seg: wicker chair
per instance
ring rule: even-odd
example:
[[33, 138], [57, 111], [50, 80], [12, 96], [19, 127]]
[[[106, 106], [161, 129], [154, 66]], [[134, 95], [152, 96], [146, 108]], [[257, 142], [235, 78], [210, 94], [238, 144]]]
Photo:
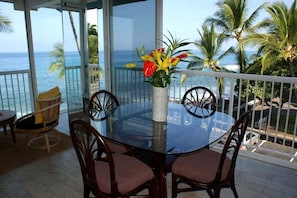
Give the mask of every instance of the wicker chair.
[[217, 106], [216, 102], [216, 98], [212, 91], [205, 87], [198, 86], [194, 87], [193, 87], [186, 91], [183, 97], [181, 102], [184, 106], [188, 112], [194, 116], [204, 118], [213, 115], [216, 110], [216, 106]]
[[[14, 128], [15, 133], [28, 134], [25, 143], [25, 149], [27, 152], [28, 148], [38, 149], [46, 149], [49, 153], [51, 148], [58, 145], [61, 139], [57, 136], [52, 136], [54, 135], [49, 136], [48, 133], [52, 131], [58, 124], [59, 120], [61, 99], [61, 95], [58, 86], [46, 92], [40, 93], [36, 101], [36, 111], [32, 113], [26, 115], [19, 118], [15, 121]], [[37, 143], [41, 138], [44, 138], [44, 145]]]
[[[176, 198], [177, 193], [189, 191], [206, 190], [210, 197], [219, 197], [222, 188], [231, 188], [235, 197], [239, 197], [236, 190], [234, 174], [237, 157], [241, 143], [244, 137], [245, 132], [249, 123], [250, 116], [250, 112], [246, 111], [241, 116], [232, 128], [221, 153], [205, 148], [199, 151], [178, 157], [172, 166], [172, 197]], [[178, 185], [183, 183], [188, 185], [185, 187], [178, 187]]]
[[91, 193], [97, 197], [128, 197], [132, 195], [135, 195], [139, 192], [145, 189], [149, 189], [149, 197], [153, 197], [154, 191], [154, 174], [150, 167], [149, 167], [134, 157], [123, 154], [111, 152], [109, 147], [96, 129], [93, 128], [88, 122], [81, 120], [73, 120], [70, 125], [70, 131], [73, 144], [80, 164], [84, 187], [84, 198], [89, 197]]

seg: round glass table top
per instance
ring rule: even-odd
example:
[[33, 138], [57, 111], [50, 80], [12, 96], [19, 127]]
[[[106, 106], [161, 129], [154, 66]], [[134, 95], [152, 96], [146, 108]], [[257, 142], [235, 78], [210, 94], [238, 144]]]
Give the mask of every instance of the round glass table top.
[[[207, 146], [216, 141], [226, 134], [231, 128], [235, 122], [234, 118], [227, 114], [217, 111], [203, 118], [194, 116], [187, 112], [183, 105], [174, 103], [168, 103], [168, 107], [167, 122], [156, 122], [152, 120], [152, 109], [150, 103], [132, 103], [125, 105], [121, 105], [103, 122], [91, 121], [91, 123], [103, 136], [120, 143], [150, 151], [166, 154], [180, 154], [195, 151]], [[201, 111], [205, 111], [202, 108]]]

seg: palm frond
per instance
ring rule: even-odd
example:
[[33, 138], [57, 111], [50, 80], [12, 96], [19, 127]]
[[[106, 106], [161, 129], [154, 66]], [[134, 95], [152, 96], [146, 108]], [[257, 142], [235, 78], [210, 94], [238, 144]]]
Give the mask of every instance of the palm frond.
[[162, 40], [161, 42], [165, 45], [168, 51], [170, 51], [172, 56], [180, 53], [184, 53], [190, 51], [187, 49], [179, 49], [186, 46], [192, 43], [192, 42], [187, 41], [187, 39], [180, 39], [175, 37], [170, 33], [172, 32], [168, 32], [169, 36], [165, 35], [164, 36], [166, 40]]
[[8, 33], [13, 32], [12, 26], [12, 22], [5, 16], [1, 14], [1, 11], [0, 13], [0, 32], [3, 32]]

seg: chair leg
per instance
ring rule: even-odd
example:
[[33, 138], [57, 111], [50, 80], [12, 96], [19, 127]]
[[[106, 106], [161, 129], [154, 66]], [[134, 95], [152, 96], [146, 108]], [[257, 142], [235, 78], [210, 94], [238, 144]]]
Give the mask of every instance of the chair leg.
[[177, 178], [172, 172], [172, 198], [176, 198], [177, 196], [177, 180], [176, 182]]
[[6, 126], [3, 126], [5, 136], [6, 134], [7, 136]]
[[[49, 136], [48, 133], [44, 133], [44, 134], [29, 134], [26, 139], [26, 152], [28, 148], [37, 149], [42, 149], [42, 150], [46, 149], [49, 154], [51, 152], [51, 148], [58, 145], [60, 143], [60, 139], [59, 135], [55, 136]], [[38, 141], [43, 141], [39, 143], [35, 142]], [[33, 135], [35, 136], [37, 136], [32, 138]], [[41, 145], [40, 143], [41, 143], [43, 144]]]
[[238, 198], [238, 194], [236, 189], [234, 180], [232, 180], [230, 185], [231, 189], [233, 192], [235, 198]]
[[84, 198], [89, 198], [90, 196], [90, 190], [88, 186], [86, 185], [84, 185]]
[[31, 137], [31, 134], [28, 134], [25, 141], [25, 150], [27, 153], [28, 149], [28, 143]]
[[149, 197], [155, 197], [156, 193], [155, 186], [155, 180], [154, 178], [152, 183], [151, 181], [151, 184], [149, 186]]
[[231, 187], [232, 190], [235, 198], [238, 198], [238, 194], [236, 188], [234, 187], [235, 188]]
[[209, 197], [213, 197], [214, 196], [212, 191], [210, 190], [212, 189], [208, 189], [206, 190], [209, 196]]
[[220, 198], [220, 194], [221, 188], [218, 188], [214, 189], [214, 196], [212, 197], [216, 198]]
[[50, 148], [48, 135], [45, 133], [44, 135], [45, 141], [45, 145], [47, 149], [47, 152], [50, 153]]

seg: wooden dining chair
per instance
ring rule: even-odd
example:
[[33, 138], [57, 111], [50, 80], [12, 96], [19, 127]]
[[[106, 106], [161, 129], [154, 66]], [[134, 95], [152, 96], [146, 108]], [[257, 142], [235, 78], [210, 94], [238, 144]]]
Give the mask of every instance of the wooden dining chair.
[[188, 112], [194, 116], [202, 118], [208, 117], [214, 114], [217, 105], [216, 98], [213, 92], [209, 89], [205, 87], [199, 86], [195, 86], [186, 91], [181, 101], [181, 102], [184, 106]]
[[[231, 188], [235, 197], [239, 197], [235, 187], [235, 176], [234, 174], [237, 156], [246, 130], [250, 119], [250, 112], [248, 111], [243, 113], [232, 128], [225, 142], [221, 153], [205, 148], [199, 151], [178, 157], [172, 165], [172, 197], [176, 198], [177, 193], [191, 191], [202, 190], [206, 190], [210, 197], [214, 197], [216, 198], [220, 197], [220, 192], [222, 188]], [[186, 187], [179, 187], [180, 184], [187, 184]]]
[[113, 113], [114, 110], [119, 106], [119, 102], [115, 96], [110, 92], [106, 90], [99, 90], [92, 95], [90, 99], [88, 111], [89, 115], [90, 118], [95, 121], [101, 121], [107, 119], [108, 116]]
[[[88, 110], [89, 118], [94, 121], [107, 121], [110, 116], [119, 105], [119, 102], [117, 98], [110, 92], [106, 90], [99, 90], [92, 95], [90, 99]], [[121, 153], [133, 153], [127, 147], [123, 146], [105, 138], [105, 140], [112, 152]]]
[[154, 175], [151, 168], [136, 158], [128, 155], [117, 153], [113, 153], [100, 134], [100, 133], [87, 122], [82, 120], [73, 120], [70, 125], [70, 132], [72, 140], [80, 165], [84, 187], [84, 198], [89, 197], [91, 193], [97, 197], [128, 197], [136, 194], [145, 189], [149, 189], [149, 197], [152, 197], [154, 193]]

